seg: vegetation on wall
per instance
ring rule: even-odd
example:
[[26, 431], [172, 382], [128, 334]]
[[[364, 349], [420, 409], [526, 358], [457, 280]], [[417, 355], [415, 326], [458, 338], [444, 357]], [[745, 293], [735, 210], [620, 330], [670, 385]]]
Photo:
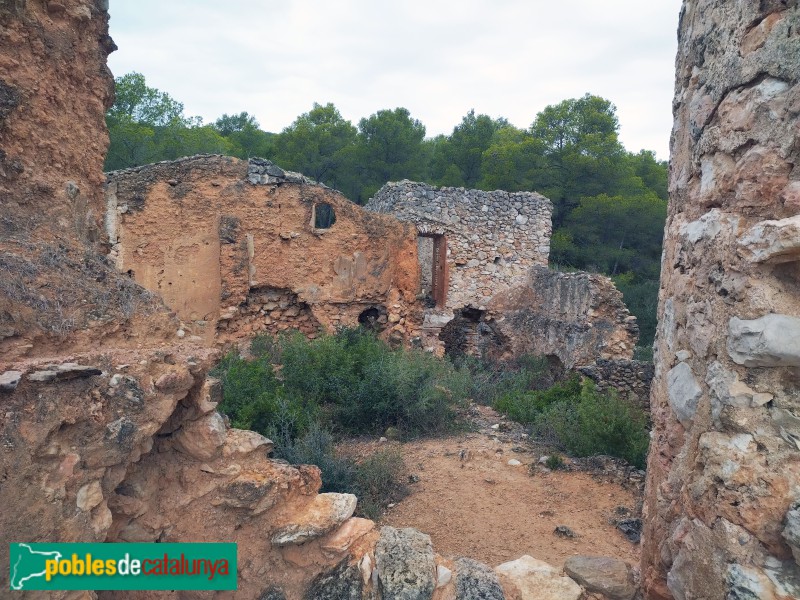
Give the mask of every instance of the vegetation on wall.
[[461, 186], [487, 190], [536, 191], [552, 199], [554, 206], [551, 264], [554, 268], [579, 269], [603, 273], [613, 277], [623, 292], [628, 308], [640, 319], [640, 346], [651, 346], [655, 330], [655, 308], [667, 195], [667, 165], [650, 151], [628, 152], [618, 140], [619, 124], [614, 106], [609, 100], [588, 94], [545, 107], [527, 129], [519, 129], [504, 119], [468, 112], [450, 134], [426, 138], [426, 127], [404, 108], [380, 110], [354, 124], [343, 118], [334, 104], [316, 104], [279, 133], [265, 132], [248, 112], [221, 116], [212, 124], [204, 124], [199, 117], [186, 117], [183, 105], [166, 93], [147, 86], [142, 74], [130, 73], [116, 79], [117, 97], [106, 117], [111, 139], [105, 169], [112, 170], [200, 153], [220, 153], [245, 158], [257, 156], [268, 158], [287, 169], [298, 171], [341, 192], [355, 202], [363, 205], [385, 182], [409, 179], [445, 186]]

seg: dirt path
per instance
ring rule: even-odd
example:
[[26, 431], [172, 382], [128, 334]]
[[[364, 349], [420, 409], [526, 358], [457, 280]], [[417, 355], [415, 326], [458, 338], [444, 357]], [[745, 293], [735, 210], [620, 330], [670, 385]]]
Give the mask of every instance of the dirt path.
[[[381, 523], [398, 527], [414, 527], [431, 535], [435, 549], [444, 555], [469, 557], [494, 565], [527, 554], [560, 567], [568, 556], [575, 554], [617, 557], [633, 564], [638, 562], [639, 546], [631, 542], [608, 521], [620, 517], [621, 506], [634, 513], [640, 495], [634, 485], [623, 486], [606, 477], [578, 471], [549, 471], [537, 463], [541, 453], [524, 435], [521, 428], [506, 422], [490, 409], [478, 406], [474, 410], [479, 431], [452, 437], [399, 444], [409, 474], [420, 479], [409, 485], [410, 495], [387, 511]], [[553, 531], [559, 526], [566, 526], [576, 534], [574, 538], [557, 536]], [[517, 467], [507, 464], [512, 458], [521, 462]], [[491, 429], [493, 424], [503, 429]]]

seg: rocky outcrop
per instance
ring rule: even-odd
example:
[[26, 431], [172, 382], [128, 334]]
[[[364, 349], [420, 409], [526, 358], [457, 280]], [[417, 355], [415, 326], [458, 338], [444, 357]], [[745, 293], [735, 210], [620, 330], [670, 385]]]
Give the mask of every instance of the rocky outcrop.
[[670, 178], [670, 204], [665, 236], [656, 353], [656, 370], [651, 400], [654, 429], [648, 463], [643, 542], [642, 573], [647, 598], [710, 599], [800, 597], [800, 567], [793, 554], [794, 509], [800, 499], [800, 429], [798, 325], [800, 318], [797, 217], [800, 212], [800, 128], [800, 7], [796, 1], [724, 2], [716, 0], [686, 0], [681, 13]]

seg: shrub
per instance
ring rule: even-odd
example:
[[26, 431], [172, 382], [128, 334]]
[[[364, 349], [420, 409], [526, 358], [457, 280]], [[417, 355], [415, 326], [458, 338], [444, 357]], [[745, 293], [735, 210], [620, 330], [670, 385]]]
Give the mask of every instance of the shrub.
[[401, 475], [404, 470], [404, 462], [401, 454], [397, 449], [379, 450], [357, 465], [357, 487], [359, 498], [359, 505], [358, 509], [361, 515], [371, 519], [377, 519], [389, 503], [398, 501], [407, 495], [407, 488], [401, 479]]
[[214, 372], [223, 382], [223, 401], [221, 407], [235, 426], [254, 429], [263, 433], [277, 428], [291, 436], [300, 435], [315, 418], [337, 432], [376, 434], [393, 425], [412, 435], [451, 430], [459, 424], [458, 408], [465, 400], [469, 386], [468, 375], [454, 368], [451, 363], [419, 350], [392, 349], [371, 332], [358, 328], [341, 330], [334, 335], [324, 335], [311, 342], [300, 334], [271, 340], [256, 338], [251, 345], [254, 360], [246, 360], [235, 354], [227, 355]]
[[545, 462], [546, 467], [551, 470], [559, 470], [565, 467], [564, 459], [559, 453], [554, 453], [549, 456]]
[[542, 412], [553, 404], [576, 401], [581, 393], [581, 383], [579, 377], [573, 374], [570, 378], [545, 390], [539, 391], [511, 391], [504, 394], [497, 399], [494, 404], [495, 409], [505, 414], [510, 418], [522, 424], [531, 424], [537, 421]]
[[545, 357], [530, 355], [523, 355], [513, 361], [501, 362], [487, 361], [468, 356], [459, 357], [457, 364], [459, 371], [463, 372], [469, 382], [468, 397], [480, 404], [493, 405], [499, 397], [507, 394], [524, 392], [530, 390], [536, 389], [540, 382], [545, 378], [548, 371], [548, 362]]
[[314, 422], [303, 435], [295, 440], [281, 435], [277, 436], [280, 440], [275, 450], [275, 455], [286, 460], [292, 464], [313, 464], [320, 468], [322, 480], [321, 492], [357, 493], [357, 469], [356, 464], [352, 459], [337, 456], [334, 451], [333, 436]]
[[286, 460], [292, 464], [312, 464], [320, 467], [322, 482], [321, 492], [353, 493], [358, 496], [358, 513], [368, 518], [377, 519], [389, 503], [398, 501], [404, 497], [407, 490], [400, 478], [405, 466], [399, 450], [392, 449], [379, 451], [359, 462], [345, 456], [339, 456], [335, 451], [332, 434], [317, 423], [313, 423], [303, 435], [295, 440], [288, 439], [279, 434], [275, 438], [281, 441], [276, 444], [275, 455]]
[[534, 432], [544, 440], [555, 444], [578, 456], [604, 454], [619, 457], [640, 468], [644, 468], [649, 440], [646, 415], [641, 409], [613, 394], [600, 394], [592, 382], [584, 382], [578, 399], [565, 399], [552, 404], [541, 413], [534, 423]]

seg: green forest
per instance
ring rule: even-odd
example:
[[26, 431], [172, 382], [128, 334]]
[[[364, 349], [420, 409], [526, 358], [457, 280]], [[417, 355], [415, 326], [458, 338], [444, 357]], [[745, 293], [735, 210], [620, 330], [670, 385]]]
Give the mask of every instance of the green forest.
[[316, 104], [279, 133], [262, 131], [256, 119], [248, 113], [224, 114], [209, 125], [198, 117], [184, 115], [184, 105], [163, 91], [148, 86], [143, 75], [135, 72], [116, 78], [116, 101], [106, 114], [111, 143], [104, 168], [109, 171], [201, 153], [267, 158], [284, 168], [298, 172], [338, 190], [355, 203], [363, 205], [385, 182], [409, 179], [441, 186], [460, 186], [487, 190], [536, 191], [548, 197], [554, 204], [551, 268], [563, 270], [579, 269], [606, 274], [615, 281], [632, 313], [638, 317], [643, 358], [654, 337], [662, 239], [667, 203], [667, 162], [657, 160], [653, 151], [628, 152], [618, 139], [619, 123], [612, 101], [589, 94], [550, 105], [534, 116], [530, 128], [520, 129], [503, 118], [468, 112], [448, 135], [426, 137], [426, 127], [405, 108], [382, 109], [354, 124], [343, 118], [334, 104]]

